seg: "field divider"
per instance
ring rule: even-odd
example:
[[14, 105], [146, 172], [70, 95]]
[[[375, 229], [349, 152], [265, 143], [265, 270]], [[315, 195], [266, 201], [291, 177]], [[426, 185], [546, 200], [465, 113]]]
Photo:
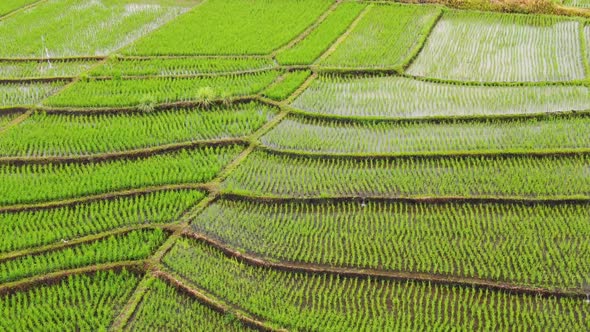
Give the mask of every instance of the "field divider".
[[239, 201], [244, 201], [262, 203], [302, 203], [309, 204], [332, 203], [358, 201], [360, 205], [364, 202], [378, 202], [389, 203], [397, 202], [410, 203], [445, 204], [454, 203], [477, 204], [509, 204], [542, 205], [575, 204], [585, 205], [590, 204], [590, 196], [585, 195], [573, 196], [540, 197], [536, 198], [516, 196], [491, 196], [487, 195], [477, 196], [439, 196], [417, 195], [357, 195], [305, 196], [301, 197], [289, 196], [260, 195], [244, 191], [236, 192], [228, 191], [222, 191], [220, 195], [220, 199]]
[[400, 71], [403, 72], [409, 67], [421, 52], [436, 26], [444, 15], [445, 11], [442, 7], [439, 12], [432, 20], [427, 28], [428, 30], [421, 37], [418, 41], [417, 45], [410, 50], [409, 55], [404, 60], [400, 66]]
[[58, 76], [53, 77], [36, 77], [14, 78], [0, 78], [0, 85], [15, 84], [21, 84], [42, 83], [66, 82], [71, 82], [77, 78], [74, 76], [64, 76], [62, 77]]
[[135, 313], [138, 306], [143, 300], [145, 294], [151, 285], [156, 279], [153, 274], [147, 271], [145, 275], [134, 290], [132, 294], [123, 308], [121, 309], [109, 328], [109, 331], [122, 331], [125, 326], [125, 323], [131, 319]]
[[270, 55], [265, 54], [257, 55], [233, 54], [221, 55], [202, 54], [186, 55], [175, 55], [171, 54], [163, 55], [132, 55], [123, 54], [114, 56], [119, 60], [144, 60], [167, 59], [237, 59], [235, 60], [244, 59], [273, 59]]
[[[523, 113], [503, 114], [456, 115], [452, 115], [409, 117], [362, 116], [354, 116], [322, 113], [316, 112], [312, 112], [289, 106], [291, 115], [301, 117], [301, 118], [326, 120], [343, 123], [360, 123], [364, 122], [381, 123], [445, 123], [460, 121], [469, 122], [482, 122], [492, 120], [509, 120], [532, 119], [541, 119], [551, 117], [582, 116], [590, 116], [590, 109], [584, 110], [568, 110], [552, 112]], [[265, 99], [259, 98], [260, 101], [268, 104], [272, 104]]]
[[522, 285], [517, 285], [506, 282], [478, 278], [415, 272], [392, 271], [358, 268], [346, 268], [327, 266], [316, 264], [301, 263], [280, 261], [270, 261], [260, 256], [242, 252], [231, 248], [224, 243], [202, 234], [191, 232], [185, 232], [183, 236], [203, 243], [223, 253], [226, 257], [233, 258], [247, 265], [292, 273], [321, 274], [334, 275], [340, 277], [351, 278], [391, 280], [404, 282], [415, 281], [454, 286], [488, 289], [495, 291], [501, 291], [515, 294], [538, 295], [545, 297], [562, 297], [585, 298], [586, 294], [581, 290], [564, 290], [544, 288]]
[[345, 159], [354, 159], [358, 160], [371, 159], [430, 159], [476, 157], [501, 157], [505, 158], [518, 157], [548, 157], [553, 156], [558, 157], [577, 156], [590, 155], [590, 148], [558, 149], [546, 149], [528, 150], [510, 149], [481, 151], [477, 150], [473, 151], [464, 151], [432, 152], [428, 151], [422, 152], [366, 153], [329, 153], [287, 149], [279, 149], [262, 144], [257, 148], [271, 154], [295, 157], [316, 158]]
[[45, 209], [72, 206], [84, 203], [88, 203], [103, 200], [112, 200], [117, 198], [133, 196], [155, 192], [169, 190], [193, 190], [210, 191], [212, 186], [208, 183], [183, 183], [179, 184], [171, 184], [148, 186], [139, 188], [127, 189], [83, 196], [45, 202], [37, 202], [0, 206], [0, 213], [9, 212], [35, 211]]
[[133, 231], [152, 229], [160, 229], [172, 232], [176, 230], [173, 222], [170, 223], [138, 224], [131, 226], [120, 227], [94, 234], [84, 236], [65, 241], [57, 242], [31, 248], [8, 252], [0, 254], [0, 263], [29, 255], [33, 256], [50, 252], [52, 252], [79, 245], [98, 241], [111, 236], [123, 235]]
[[299, 43], [317, 29], [318, 26], [325, 21], [325, 20], [330, 14], [334, 12], [337, 7], [344, 1], [342, 0], [336, 0], [328, 9], [309, 26], [301, 34], [297, 36], [286, 44], [273, 51], [271, 54], [271, 56], [274, 60], [278, 54], [294, 46]]
[[105, 271], [112, 270], [119, 271], [124, 269], [143, 273], [145, 270], [144, 266], [145, 262], [144, 260], [131, 260], [127, 261], [123, 261], [91, 265], [82, 267], [57, 271], [51, 273], [39, 275], [7, 283], [0, 284], [0, 295], [5, 295], [25, 291], [37, 285], [50, 285], [58, 282], [71, 275], [86, 274], [92, 274], [99, 271]]
[[219, 147], [233, 145], [247, 145], [249, 141], [244, 137], [226, 138], [206, 140], [199, 140], [167, 144], [150, 147], [127, 150], [123, 151], [99, 153], [87, 155], [55, 156], [30, 156], [22, 157], [18, 156], [0, 157], [0, 165], [5, 164], [17, 165], [32, 164], [44, 164], [53, 163], [57, 164], [80, 163], [80, 164], [89, 163], [101, 162], [120, 159], [130, 159], [130, 160], [187, 149], [193, 149], [207, 147]]
[[2, 127], [0, 127], [0, 135], [5, 132], [11, 128], [16, 126], [26, 120], [33, 112], [30, 108], [29, 110], [18, 116], [8, 123]]
[[221, 314], [231, 314], [237, 318], [242, 324], [259, 331], [279, 332], [287, 331], [286, 329], [274, 327], [267, 322], [259, 319], [254, 315], [249, 313], [245, 310], [236, 306], [228, 304], [200, 288], [195, 287], [193, 283], [183, 280], [184, 278], [166, 271], [168, 269], [159, 269], [153, 272], [153, 275], [162, 280], [171, 286], [195, 299], [200, 303]]
[[579, 29], [580, 51], [582, 54], [582, 60], [584, 67], [585, 73], [585, 77], [587, 81], [590, 81], [590, 62], [589, 58], [590, 54], [587, 43], [585, 31], [586, 23], [587, 22], [581, 21], [579, 23], [578, 21]]
[[19, 7], [1, 16], [0, 17], [0, 21], [4, 20], [21, 12], [31, 8], [35, 7], [40, 4], [49, 1], [47, 0], [37, 0], [32, 3]]
[[324, 60], [331, 55], [350, 34], [354, 30], [358, 24], [367, 13], [373, 8], [374, 4], [368, 4], [358, 15], [352, 22], [344, 33], [338, 37], [338, 39], [318, 58], [314, 61], [314, 65], [315, 64], [319, 63]]
[[[11, 57], [1, 57], [0, 62], [43, 62], [52, 61], [65, 62], [88, 61], [99, 61], [108, 59], [108, 56], [65, 56], [63, 57]], [[47, 1], [43, 0], [41, 1]]]

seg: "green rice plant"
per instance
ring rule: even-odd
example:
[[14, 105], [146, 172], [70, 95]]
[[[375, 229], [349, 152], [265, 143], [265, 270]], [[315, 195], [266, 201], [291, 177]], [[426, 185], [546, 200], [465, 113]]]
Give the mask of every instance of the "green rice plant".
[[354, 20], [367, 5], [354, 2], [343, 2], [332, 13], [328, 15], [324, 21], [305, 38], [292, 47], [277, 54], [276, 58], [279, 63], [283, 65], [300, 65], [311, 64], [325, 52], [346, 30]]
[[216, 106], [211, 109], [176, 110], [142, 113], [117, 113], [93, 115], [71, 115], [35, 113], [17, 126], [11, 128], [0, 136], [0, 156], [57, 156], [82, 155], [121, 151], [194, 141], [247, 136], [259, 128], [276, 114], [275, 110], [262, 104], [252, 102], [230, 106]]
[[295, 71], [289, 72], [284, 75], [280, 81], [264, 90], [262, 94], [266, 97], [279, 101], [286, 99], [296, 91], [311, 75], [311, 70], [303, 70], [301, 71]]
[[84, 243], [74, 247], [69, 247], [36, 255], [23, 256], [12, 260], [5, 261], [0, 263], [0, 283], [8, 282], [36, 275], [46, 274], [57, 271], [113, 262], [145, 259], [159, 248], [166, 239], [168, 235], [160, 229], [146, 230], [133, 231], [123, 235], [110, 236], [94, 242]]
[[590, 1], [588, 0], [563, 0], [563, 4], [567, 6], [577, 7], [580, 8], [590, 8]]
[[386, 4], [373, 6], [337, 49], [325, 59], [320, 61], [321, 65], [333, 67], [375, 67], [400, 68], [407, 63], [420, 46], [435, 22], [441, 11], [439, 7], [408, 5]]
[[237, 156], [244, 148], [237, 146], [229, 147], [209, 147], [150, 156], [131, 160], [121, 159], [94, 163], [48, 164], [0, 165], [0, 204], [4, 205], [9, 204], [28, 203], [55, 200], [149, 186], [188, 183], [198, 183], [210, 181], [223, 167]]
[[421, 122], [388, 123], [378, 122], [337, 122], [321, 119], [310, 119], [293, 117], [284, 120], [271, 131], [261, 138], [263, 144], [274, 149], [301, 151], [319, 153], [350, 154], [390, 154], [480, 152], [536, 151], [547, 150], [574, 149], [590, 149], [590, 117], [548, 117], [536, 119], [467, 121], [458, 121], [437, 123]]
[[531, 198], [590, 197], [590, 156], [562, 157], [457, 157], [435, 158], [365, 158], [361, 159], [343, 158], [329, 158], [277, 155], [261, 151], [257, 151], [250, 155], [223, 183], [226, 192], [260, 195], [305, 197], [346, 196], [364, 197], [377, 195], [390, 197], [407, 196], [526, 197]]
[[285, 44], [300, 34], [320, 16], [334, 2], [330, 0], [209, 0], [191, 11], [126, 48], [123, 52], [127, 54], [158, 55], [193, 55], [197, 54], [218, 55], [227, 54], [231, 55], [262, 54], [267, 54]]
[[190, 224], [194, 231], [222, 241], [234, 249], [256, 254], [272, 261], [276, 260], [338, 267], [397, 271], [483, 279], [537, 287], [573, 290], [590, 281], [590, 225], [588, 221], [588, 205], [465, 204], [386, 203], [353, 201], [334, 203], [259, 203], [243, 201], [221, 200], [209, 206]]
[[0, 304], [3, 319], [0, 320], [0, 330], [8, 331], [105, 331], [110, 325], [133, 292], [140, 280], [138, 276], [125, 270], [120, 272], [108, 271], [100, 271], [92, 275], [70, 275], [58, 283], [48, 285], [42, 284], [30, 289], [1, 297]]
[[167, 103], [187, 101], [201, 101], [198, 91], [206, 88], [214, 91], [215, 95], [228, 97], [253, 94], [257, 93], [270, 84], [280, 75], [280, 71], [270, 70], [263, 72], [250, 74], [217, 76], [209, 77], [179, 78], [170, 77], [160, 78], [132, 79], [97, 80], [86, 80], [75, 83], [60, 93], [49, 98], [45, 101], [45, 105], [63, 107], [71, 106], [80, 107], [119, 107], [140, 105], [148, 96], [154, 103]]
[[160, 75], [164, 76], [183, 75], [194, 75], [208, 73], [225, 73], [261, 69], [269, 69], [275, 67], [275, 63], [269, 58], [170, 58], [128, 59], [115, 57], [110, 59], [104, 64], [92, 70], [88, 75], [93, 76], [137, 76]]
[[354, 117], [394, 118], [407, 117], [411, 118], [432, 117], [470, 116], [542, 113], [590, 109], [590, 101], [588, 97], [590, 89], [586, 86], [484, 86], [447, 84], [430, 82], [395, 76], [385, 77], [344, 77], [325, 75], [318, 78], [294, 101], [293, 106], [314, 114]]
[[0, 106], [18, 106], [35, 105], [50, 95], [62, 88], [66, 84], [63, 82], [53, 82], [51, 83], [41, 83], [19, 84], [0, 84]]
[[447, 11], [434, 29], [423, 50], [408, 70], [409, 74], [443, 79], [490, 82], [560, 81], [585, 79], [578, 31], [580, 22], [553, 16], [470, 12], [466, 11]]
[[220, 252], [201, 243], [184, 239], [176, 244], [164, 258], [164, 263], [178, 274], [226, 301], [265, 319], [289, 329], [311, 331], [372, 331], [427, 330], [434, 327], [441, 330], [472, 330], [487, 329], [497, 331], [513, 329], [532, 330], [564, 330], [580, 331], [590, 329], [590, 323], [587, 318], [590, 314], [590, 306], [581, 299], [565, 297], [561, 298], [526, 295], [518, 295], [486, 289], [432, 284], [426, 282], [379, 280], [372, 278], [348, 278], [323, 274], [304, 274], [250, 266], [224, 255]]
[[149, 287], [143, 298], [142, 302], [134, 314], [133, 318], [125, 328], [126, 331], [200, 331], [204, 332], [213, 331], [250, 331], [252, 330], [244, 326], [238, 321], [227, 315], [225, 316], [200, 303], [188, 295], [179, 292], [178, 290], [157, 278]]
[[48, 0], [31, 9], [6, 19], [0, 22], [0, 53], [0, 57], [51, 57], [97, 55], [106, 55], [152, 31], [189, 9], [181, 6], [161, 5], [149, 0], [122, 0], [118, 1], [110, 0], [103, 1], [85, 0]]
[[84, 72], [97, 63], [94, 61], [47, 61], [43, 62], [37, 61], [32, 61], [24, 62], [20, 61], [12, 62], [9, 61], [5, 62], [0, 62], [0, 78], [18, 79], [27, 78], [56, 77], [72, 77], [77, 76]]
[[194, 190], [180, 190], [176, 191], [161, 191], [129, 197], [123, 197], [110, 200], [103, 200], [69, 206], [38, 210], [0, 213], [0, 234], [18, 234], [18, 236], [5, 236], [0, 239], [0, 253], [26, 249], [59, 242], [68, 241], [78, 238], [128, 226], [174, 222], [190, 207], [205, 197], [204, 193]]
[[39, 1], [40, 0], [3, 0], [0, 4], [0, 16], [2, 16], [12, 12], [19, 9], [23, 7]]

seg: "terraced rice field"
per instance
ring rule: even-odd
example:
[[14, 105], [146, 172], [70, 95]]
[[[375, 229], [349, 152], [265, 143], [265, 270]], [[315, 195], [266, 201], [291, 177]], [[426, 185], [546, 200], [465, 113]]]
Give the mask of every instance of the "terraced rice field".
[[590, 14], [584, 1], [565, 1], [559, 5], [577, 7], [559, 16], [538, 13], [518, 14], [451, 9], [441, 5], [342, 0], [8, 0], [0, 3], [0, 188], [0, 331], [372, 331], [457, 330], [480, 331], [590, 331]]

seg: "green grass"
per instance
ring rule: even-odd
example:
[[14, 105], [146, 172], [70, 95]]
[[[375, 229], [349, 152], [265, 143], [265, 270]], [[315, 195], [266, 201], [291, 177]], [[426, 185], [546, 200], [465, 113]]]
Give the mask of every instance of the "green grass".
[[159, 75], [167, 76], [176, 75], [194, 75], [208, 73], [222, 73], [251, 70], [260, 69], [268, 69], [276, 66], [270, 58], [163, 58], [141, 59], [124, 59], [115, 57], [110, 59], [104, 64], [92, 70], [89, 74], [91, 76], [110, 76], [114, 77], [127, 76], [136, 76]]
[[166, 239], [168, 234], [159, 229], [154, 230], [147, 230], [133, 231], [123, 235], [111, 236], [94, 242], [81, 244], [77, 246], [46, 252], [36, 255], [25, 256], [0, 263], [0, 283], [13, 281], [27, 277], [86, 266], [113, 262], [145, 259], [155, 251]]
[[423, 50], [407, 71], [413, 75], [455, 80], [491, 82], [556, 81], [581, 80], [585, 77], [578, 32], [580, 22], [551, 16], [466, 12], [468, 11], [447, 11], [434, 29]]
[[540, 113], [590, 109], [589, 90], [588, 86], [511, 86], [507, 87], [447, 84], [428, 82], [401, 77], [342, 77], [325, 75], [318, 78], [292, 103], [294, 107], [316, 114], [355, 117], [393, 118], [406, 117], [410, 118], [431, 117], [471, 116]]
[[49, 57], [95, 55], [106, 55], [150, 32], [188, 9], [180, 6], [161, 5], [149, 0], [100, 1], [84, 0], [49, 0], [29, 10], [22, 12], [3, 21], [0, 27], [0, 57]]
[[44, 164], [40, 165], [28, 164], [20, 166], [8, 165], [0, 166], [0, 205], [39, 202], [71, 198], [127, 189], [158, 185], [207, 182], [214, 178], [219, 171], [242, 151], [242, 147], [232, 146], [233, 147], [215, 148], [210, 147], [191, 150], [187, 150], [130, 160], [121, 159], [96, 163], [73, 164]]
[[295, 71], [286, 73], [279, 82], [271, 86], [262, 92], [263, 96], [279, 101], [286, 99], [296, 91], [311, 75], [311, 71], [307, 70], [301, 71]]
[[134, 315], [133, 319], [125, 328], [126, 331], [199, 331], [205, 332], [212, 331], [251, 331], [233, 317], [228, 315], [223, 315], [200, 303], [188, 295], [181, 293], [173, 287], [158, 279], [156, 279], [150, 286], [137, 310]]
[[225, 191], [261, 195], [271, 195], [300, 197], [349, 196], [362, 197], [376, 195], [393, 197], [400, 196], [469, 196], [477, 197], [486, 196], [539, 198], [546, 197], [579, 196], [588, 197], [590, 193], [590, 156], [568, 157], [478, 157], [448, 158], [369, 159], [296, 157], [279, 155], [257, 151], [242, 163], [224, 182]]
[[108, 328], [128, 299], [139, 282], [139, 276], [123, 270], [122, 272], [98, 272], [91, 276], [87, 275], [72, 275], [53, 285], [45, 285], [41, 284], [25, 291], [3, 296], [0, 300], [0, 307], [3, 313], [3, 317], [0, 321], [0, 329], [7, 331], [103, 331]]
[[179, 191], [162, 191], [129, 197], [118, 198], [111, 200], [103, 200], [69, 206], [38, 210], [15, 212], [7, 212], [0, 214], [0, 233], [5, 234], [19, 234], [19, 236], [5, 236], [0, 239], [0, 253], [21, 250], [66, 241], [123, 227], [144, 225], [158, 223], [167, 223], [175, 221], [190, 207], [205, 197], [202, 192], [194, 190], [181, 190]]
[[215, 55], [228, 54], [232, 55], [261, 54], [267, 54], [287, 43], [301, 33], [310, 25], [332, 4], [332, 0], [209, 0], [169, 24], [131, 45], [122, 52], [126, 54], [159, 55], [187, 55], [202, 54]]
[[30, 61], [28, 62], [0, 62], [0, 78], [20, 79], [25, 78], [54, 77], [72, 77], [77, 76], [84, 72], [97, 63], [94, 61], [55, 61], [47, 62]]
[[440, 13], [441, 9], [429, 6], [394, 5], [375, 5], [370, 10], [359, 22], [342, 44], [337, 47], [336, 51], [319, 64], [332, 67], [374, 67], [401, 68], [415, 53], [426, 36]]
[[99, 80], [84, 80], [76, 83], [58, 94], [46, 99], [45, 104], [49, 106], [68, 107], [119, 107], [143, 105], [147, 107], [154, 104], [190, 101], [208, 102], [213, 99], [255, 94], [273, 82], [280, 75], [278, 71], [271, 70], [259, 73], [238, 75], [229, 75], [209, 77], [179, 78], [168, 77], [164, 78], [129, 79]]
[[367, 5], [354, 2], [344, 2], [337, 7], [319, 26], [300, 42], [290, 48], [278, 53], [276, 57], [277, 61], [283, 65], [298, 65], [311, 64], [325, 52], [347, 29], [354, 20]]
[[191, 227], [195, 231], [220, 240], [236, 250], [252, 253], [273, 260], [342, 267], [369, 268], [380, 270], [410, 272], [476, 278], [544, 288], [575, 289], [590, 281], [590, 267], [587, 263], [590, 259], [590, 244], [587, 240], [590, 235], [587, 205], [530, 206], [517, 204], [422, 204], [349, 201], [340, 203], [260, 203], [225, 200], [220, 200], [210, 206], [192, 222]]
[[319, 331], [375, 331], [426, 330], [435, 326], [442, 330], [479, 330], [483, 325], [490, 330], [506, 330], [517, 325], [526, 330], [563, 329], [572, 330], [587, 330], [590, 326], [587, 317], [590, 313], [590, 307], [582, 299], [512, 295], [508, 293], [465, 287], [455, 287], [409, 281], [401, 282], [383, 280], [348, 278], [318, 274], [291, 273], [260, 267], [252, 267], [225, 256], [221, 252], [196, 242], [183, 239], [176, 244], [164, 259], [166, 265], [192, 282], [234, 305], [289, 329]]
[[133, 149], [154, 147], [167, 144], [224, 138], [243, 137], [252, 133], [274, 116], [275, 112], [272, 108], [256, 103], [250, 103], [231, 106], [217, 106], [211, 109], [176, 110], [133, 114], [128, 113], [89, 115], [70, 115], [35, 113], [20, 124], [6, 131], [0, 138], [0, 156], [58, 156], [81, 155], [123, 151]]
[[547, 117], [538, 119], [504, 120], [492, 120], [473, 122], [459, 121], [439, 123], [418, 122], [396, 123], [371, 122], [371, 121], [345, 123], [319, 119], [309, 119], [293, 117], [284, 120], [260, 140], [264, 145], [277, 149], [319, 153], [352, 154], [394, 154], [427, 153], [481, 152], [535, 151], [569, 149], [590, 149], [590, 117]]
[[56, 92], [64, 86], [65, 86], [65, 82], [55, 82], [51, 83], [41, 83], [19, 84], [0, 84], [0, 106], [18, 106], [35, 105], [50, 95]]

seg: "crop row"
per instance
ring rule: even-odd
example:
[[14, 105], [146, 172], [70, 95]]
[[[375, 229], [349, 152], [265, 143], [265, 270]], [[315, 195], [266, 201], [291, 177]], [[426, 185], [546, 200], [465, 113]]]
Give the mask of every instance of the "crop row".
[[574, 20], [568, 20], [552, 16], [487, 13], [460, 11], [447, 11], [434, 29], [423, 50], [408, 70], [409, 74], [444, 79], [491, 82], [560, 81], [584, 79], [585, 75], [579, 30], [581, 22]]
[[250, 331], [233, 317], [228, 315], [225, 316], [217, 312], [198, 302], [189, 296], [180, 292], [160, 279], [156, 279], [151, 283], [147, 292], [143, 295], [143, 299], [133, 316], [133, 320], [125, 328], [126, 331], [191, 331], [196, 329], [200, 331]]
[[68, 77], [77, 76], [97, 63], [93, 61], [47, 61], [43, 62], [35, 61], [26, 62], [18, 61], [16, 62], [0, 62], [0, 78], [8, 78], [13, 79], [47, 77]]
[[319, 26], [301, 41], [292, 47], [277, 54], [276, 58], [279, 63], [283, 65], [294, 65], [311, 64], [318, 58], [340, 37], [359, 14], [367, 5], [354, 2], [343, 2], [331, 13], [325, 19]]
[[356, 117], [370, 117], [389, 118], [408, 117], [412, 118], [423, 117], [434, 117], [516, 114], [553, 112], [590, 109], [589, 90], [588, 86], [523, 86], [507, 87], [458, 85], [429, 82], [402, 77], [346, 77], [325, 75], [318, 78], [294, 101], [293, 106], [314, 114]]
[[175, 78], [171, 77], [161, 78], [130, 79], [96, 80], [82, 80], [72, 85], [58, 94], [47, 99], [45, 104], [49, 106], [65, 107], [69, 106], [80, 107], [119, 107], [140, 105], [143, 109], [150, 110], [158, 103], [168, 103], [186, 101], [192, 101], [207, 102], [217, 98], [224, 98], [234, 96], [255, 94], [270, 84], [280, 75], [280, 71], [270, 70], [253, 74], [187, 78]]
[[555, 206], [508, 204], [443, 204], [364, 202], [317, 203], [259, 203], [244, 201], [221, 200], [209, 206], [190, 224], [193, 231], [220, 240], [236, 250], [249, 252], [274, 260], [332, 266], [362, 268], [476, 278], [544, 288], [574, 289], [590, 283], [590, 225], [588, 221], [588, 205], [559, 205]]
[[461, 151], [524, 151], [590, 148], [590, 117], [547, 117], [539, 119], [527, 119], [503, 121], [491, 120], [476, 122], [459, 121], [439, 123], [414, 122], [402, 123], [363, 122], [341, 123], [327, 120], [294, 118], [284, 120], [261, 139], [264, 145], [274, 148], [300, 151], [330, 153], [363, 153], [367, 154], [404, 153], [449, 153]]
[[187, 10], [187, 8], [177, 6], [154, 4], [156, 3], [135, 5], [127, 1], [114, 2], [116, 1], [102, 2], [87, 0], [49, 0], [33, 8], [6, 19], [0, 27], [0, 57], [51, 57], [85, 55], [104, 55], [112, 52], [148, 33]]
[[145, 259], [155, 251], [167, 238], [167, 234], [159, 228], [154, 230], [145, 230], [133, 231], [123, 235], [112, 236], [93, 242], [54, 251], [47, 252], [37, 255], [25, 256], [6, 261], [0, 263], [0, 283], [8, 282], [31, 276], [45, 274], [56, 271], [71, 269], [91, 265], [122, 261]]
[[108, 271], [104, 272], [100, 271], [92, 275], [70, 275], [59, 283], [51, 285], [40, 285], [28, 290], [0, 297], [0, 307], [3, 319], [0, 320], [0, 329], [4, 331], [95, 331], [106, 330], [139, 283], [140, 277], [130, 272], [124, 270], [120, 272]]
[[433, 25], [441, 11], [439, 7], [406, 5], [374, 5], [347, 37], [342, 44], [338, 46], [334, 52], [324, 60], [319, 62], [322, 65], [336, 67], [401, 67], [408, 62], [417, 51]]
[[564, 157], [505, 157], [386, 158], [375, 159], [327, 158], [279, 155], [258, 151], [250, 155], [226, 180], [223, 185], [226, 192], [254, 195], [270, 195], [302, 197], [347, 196], [365, 197], [374, 195], [391, 197], [404, 196], [450, 196], [487, 197], [491, 196], [540, 198], [581, 197], [587, 198], [590, 194], [590, 156]]
[[582, 8], [590, 8], [590, 1], [586, 0], [562, 0], [563, 4], [567, 6], [570, 6]]
[[161, 191], [147, 194], [93, 202], [55, 208], [30, 211], [0, 213], [0, 233], [13, 235], [0, 238], [0, 253], [30, 248], [70, 240], [127, 226], [141, 225], [157, 223], [167, 223], [177, 220], [183, 212], [203, 198], [204, 193], [194, 190], [181, 190], [177, 191]]
[[298, 89], [311, 75], [311, 71], [307, 70], [300, 71], [289, 72], [284, 75], [280, 81], [266, 89], [262, 94], [263, 96], [279, 101], [286, 99]]
[[512, 295], [483, 289], [436, 285], [418, 282], [401, 282], [371, 279], [347, 278], [332, 275], [291, 273], [260, 267], [253, 267], [225, 256], [218, 251], [201, 243], [183, 239], [176, 244], [164, 258], [164, 263], [179, 274], [201, 287], [235, 305], [254, 314], [295, 330], [382, 331], [405, 330], [423, 330], [435, 326], [443, 330], [461, 329], [468, 330], [486, 329], [501, 330], [518, 327], [527, 330], [557, 329], [584, 330], [590, 328], [587, 318], [590, 313], [590, 306], [578, 299]]
[[187, 150], [130, 160], [123, 159], [97, 163], [73, 164], [52, 164], [0, 165], [0, 205], [37, 202], [69, 198], [73, 197], [148, 186], [185, 183], [202, 183], [213, 179], [218, 172], [241, 152], [242, 148], [237, 146], [229, 147], [209, 147], [192, 150]]
[[224, 107], [214, 107], [210, 109], [177, 110], [142, 113], [114, 113], [94, 115], [73, 115], [34, 113], [19, 125], [8, 130], [0, 138], [0, 156], [60, 156], [83, 155], [110, 152], [114, 152], [201, 140], [241, 137], [249, 135], [260, 127], [276, 113], [272, 108], [256, 103], [250, 103]]
[[111, 58], [104, 64], [90, 71], [89, 76], [110, 76], [114, 77], [129, 76], [137, 76], [160, 75], [164, 76], [187, 75], [194, 75], [208, 73], [220, 73], [241, 71], [257, 69], [269, 69], [275, 66], [274, 62], [269, 58], [159, 58], [137, 59]]
[[0, 84], [0, 107], [5, 106], [17, 106], [32, 105], [36, 104], [45, 98], [63, 87], [66, 84], [62, 82], [54, 82], [50, 83], [15, 84]]
[[181, 55], [204, 54], [212, 55], [225, 54], [235, 55], [258, 54], [268, 54], [273, 50], [287, 43], [301, 33], [310, 25], [332, 4], [332, 0], [270, 1], [212, 0], [196, 7], [191, 11], [133, 44], [122, 51], [126, 54], [157, 55]]

